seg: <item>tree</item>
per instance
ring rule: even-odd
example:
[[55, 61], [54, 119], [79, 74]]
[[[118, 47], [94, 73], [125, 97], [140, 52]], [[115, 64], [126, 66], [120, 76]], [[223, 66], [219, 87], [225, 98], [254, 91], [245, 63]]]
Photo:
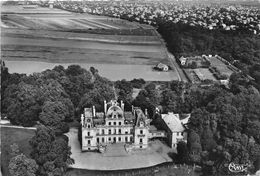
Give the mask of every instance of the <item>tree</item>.
[[178, 141], [177, 148], [177, 162], [181, 164], [187, 163], [188, 161], [188, 150], [187, 145], [184, 141], [180, 141], [179, 143]]
[[59, 101], [52, 102], [50, 101], [46, 101], [44, 104], [43, 108], [42, 106], [42, 111], [40, 114], [39, 118], [41, 122], [45, 125], [53, 128], [57, 134], [61, 135], [63, 133], [68, 132], [68, 125], [64, 123], [65, 118], [70, 115], [69, 111], [65, 104], [63, 102]]
[[8, 168], [9, 168], [9, 171], [12, 176], [36, 176], [36, 172], [38, 168], [38, 166], [35, 161], [36, 160], [31, 159], [27, 157], [23, 154], [18, 154], [20, 155], [15, 156], [10, 160]]
[[7, 116], [10, 120], [12, 124], [27, 126], [31, 126], [35, 124], [35, 123], [38, 119], [38, 115], [40, 111], [40, 106], [37, 101], [37, 96], [38, 92], [36, 88], [33, 86], [29, 84], [23, 83], [25, 82], [21, 82], [17, 85], [13, 84], [7, 87], [5, 91], [5, 98], [3, 104], [5, 104], [6, 107], [7, 105]]
[[55, 132], [51, 128], [43, 126], [41, 126], [37, 128], [35, 136], [30, 140], [30, 144], [32, 147], [32, 151], [31, 155], [34, 160], [35, 158], [35, 160], [39, 166], [38, 175], [43, 176], [47, 175], [45, 174], [52, 175], [56, 175], [60, 176], [64, 174], [67, 170], [68, 166], [74, 163], [74, 159], [70, 158], [71, 153], [70, 148], [68, 145], [68, 141], [64, 137], [60, 136], [59, 137], [55, 136]]

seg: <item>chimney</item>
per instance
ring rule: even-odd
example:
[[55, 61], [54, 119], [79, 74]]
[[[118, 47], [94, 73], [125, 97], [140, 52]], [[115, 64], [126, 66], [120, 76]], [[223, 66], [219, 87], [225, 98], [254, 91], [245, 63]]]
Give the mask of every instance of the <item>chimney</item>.
[[97, 116], [96, 115], [95, 105], [94, 107], [93, 105], [93, 117]]
[[81, 125], [84, 126], [84, 116], [85, 115], [81, 114]]
[[87, 112], [87, 108], [84, 108], [84, 116], [86, 116]]
[[156, 114], [160, 114], [160, 109], [157, 107], [156, 106], [155, 112]]
[[146, 108], [145, 111], [145, 116], [148, 116], [148, 112]]
[[107, 104], [105, 99], [104, 101], [104, 111], [105, 115], [107, 111]]
[[122, 100], [121, 101], [121, 108], [124, 112], [124, 104]]
[[131, 108], [132, 106], [132, 113], [134, 113], [134, 106], [132, 104]]

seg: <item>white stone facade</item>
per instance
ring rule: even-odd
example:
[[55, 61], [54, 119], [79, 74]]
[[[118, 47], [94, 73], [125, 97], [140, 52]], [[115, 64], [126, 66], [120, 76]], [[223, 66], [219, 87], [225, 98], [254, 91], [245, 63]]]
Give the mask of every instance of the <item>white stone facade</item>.
[[82, 134], [82, 151], [99, 150], [101, 145], [103, 147], [111, 143], [126, 143], [134, 146], [132, 148], [138, 148], [143, 149], [148, 147], [149, 125], [149, 120], [146, 111], [145, 115], [142, 110], [139, 108], [132, 107], [132, 112], [124, 112], [124, 104], [125, 103], [121, 102], [121, 106], [115, 101], [111, 101], [108, 103], [104, 100], [104, 112], [96, 113], [95, 107], [89, 108], [85, 108], [84, 112], [81, 116]]

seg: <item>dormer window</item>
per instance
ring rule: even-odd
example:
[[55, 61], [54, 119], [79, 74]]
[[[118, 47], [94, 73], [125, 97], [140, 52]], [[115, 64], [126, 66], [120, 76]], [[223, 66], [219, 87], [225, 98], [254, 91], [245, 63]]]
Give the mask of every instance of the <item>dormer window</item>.
[[114, 115], [114, 118], [116, 118], [116, 115]]
[[90, 127], [89, 123], [87, 127], [90, 128]]

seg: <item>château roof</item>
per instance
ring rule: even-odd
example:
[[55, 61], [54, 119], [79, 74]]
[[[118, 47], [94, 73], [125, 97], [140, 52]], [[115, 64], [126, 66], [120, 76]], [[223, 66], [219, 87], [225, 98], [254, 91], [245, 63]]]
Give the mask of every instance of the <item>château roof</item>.
[[146, 124], [146, 119], [147, 119], [143, 112], [140, 108], [136, 108], [135, 111], [137, 117], [136, 121], [136, 125], [139, 126], [140, 126], [140, 122], [141, 122], [145, 123], [143, 124], [146, 125], [145, 122]]
[[181, 132], [185, 130], [185, 129], [181, 121], [178, 116], [178, 114], [169, 113], [167, 114], [162, 114], [162, 119], [163, 119], [165, 123], [172, 132]]

